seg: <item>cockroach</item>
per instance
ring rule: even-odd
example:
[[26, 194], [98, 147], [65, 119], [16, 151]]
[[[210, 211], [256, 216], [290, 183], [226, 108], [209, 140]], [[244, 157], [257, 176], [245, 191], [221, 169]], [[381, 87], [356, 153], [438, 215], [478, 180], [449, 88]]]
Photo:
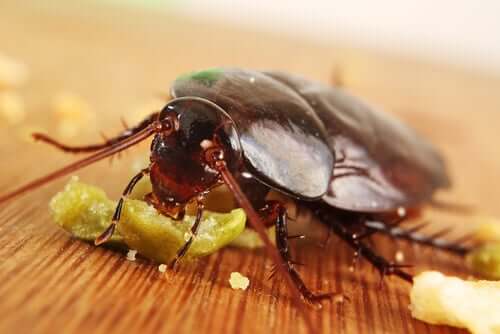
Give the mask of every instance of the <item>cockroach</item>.
[[[170, 92], [172, 98], [160, 112], [154, 113], [139, 124], [100, 144], [77, 147], [65, 145], [43, 134], [34, 134], [34, 138], [69, 153], [93, 153], [82, 159], [0, 197], [0, 203], [131, 147], [153, 136], [149, 166], [134, 176], [125, 188], [107, 230], [95, 240], [95, 245], [102, 244], [110, 238], [119, 222], [124, 200], [143, 176], [149, 174], [153, 190], [144, 199], [164, 215], [178, 219], [183, 217], [187, 202], [195, 201], [197, 207], [195, 223], [192, 228], [192, 236], [196, 234], [204, 207], [204, 197], [216, 186], [225, 184], [246, 213], [250, 224], [260, 235], [271, 258], [289, 286], [295, 299], [313, 303], [331, 297], [331, 293], [315, 294], [306, 287], [295, 268], [288, 243], [287, 210], [281, 201], [265, 201], [266, 194], [271, 190], [277, 191], [309, 209], [338, 236], [382, 273], [411, 281], [413, 277], [404, 270], [404, 265], [392, 263], [376, 253], [365, 241], [370, 234], [380, 232], [461, 254], [466, 251], [466, 247], [436, 239], [445, 232], [427, 238], [417, 237], [418, 227], [405, 231], [398, 225], [405, 219], [405, 213], [433, 202], [433, 195], [437, 189], [450, 187], [450, 182], [443, 159], [433, 146], [411, 129], [392, 117], [375, 110], [338, 87], [331, 87], [282, 72], [248, 70], [232, 68], [216, 68], [188, 74], [175, 80]], [[170, 269], [181, 259], [193, 240], [191, 236], [170, 264]], [[275, 224], [276, 228], [276, 248], [265, 234], [265, 227]]]

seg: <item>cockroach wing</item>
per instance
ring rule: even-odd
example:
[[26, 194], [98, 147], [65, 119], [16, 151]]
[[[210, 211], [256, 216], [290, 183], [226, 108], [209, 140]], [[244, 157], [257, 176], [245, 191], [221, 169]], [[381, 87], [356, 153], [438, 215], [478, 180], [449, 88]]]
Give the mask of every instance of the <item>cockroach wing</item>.
[[260, 182], [297, 198], [309, 200], [319, 199], [327, 192], [333, 171], [334, 157], [327, 140], [327, 135], [323, 124], [309, 104], [290, 87], [260, 72], [247, 70], [224, 68], [217, 68], [196, 72], [178, 78], [174, 83], [171, 90], [172, 97], [195, 96], [205, 98], [215, 103], [227, 112], [236, 124], [248, 171], [254, 175]]
[[[331, 87], [279, 72], [269, 72], [267, 74], [287, 85], [303, 97], [314, 110], [323, 123], [327, 131], [330, 145], [334, 147], [338, 161], [334, 168], [334, 177], [323, 200], [333, 206], [350, 210], [373, 212], [391, 210], [401, 206], [414, 206], [430, 200], [436, 188], [448, 187], [450, 183], [446, 171], [444, 161], [438, 153], [425, 139], [397, 120], [382, 112], [373, 109], [358, 99], [350, 95], [340, 88]], [[356, 169], [347, 167], [355, 165]]]

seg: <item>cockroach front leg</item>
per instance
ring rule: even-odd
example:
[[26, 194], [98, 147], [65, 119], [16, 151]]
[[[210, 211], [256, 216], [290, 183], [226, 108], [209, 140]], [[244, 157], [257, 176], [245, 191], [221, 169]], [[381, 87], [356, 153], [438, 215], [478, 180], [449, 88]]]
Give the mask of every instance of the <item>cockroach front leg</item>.
[[275, 224], [276, 230], [276, 245], [280, 254], [284, 261], [283, 265], [290, 275], [294, 283], [301, 294], [304, 300], [312, 304], [317, 304], [322, 300], [329, 299], [335, 295], [335, 293], [327, 293], [315, 294], [309, 290], [294, 267], [298, 263], [292, 260], [292, 258], [289, 246], [288, 239], [292, 238], [288, 234], [287, 212], [285, 206], [278, 201], [269, 201], [264, 208], [260, 210], [262, 214], [262, 218], [268, 225]]
[[33, 133], [33, 138], [37, 141], [41, 141], [57, 148], [58, 149], [68, 153], [88, 153], [98, 151], [102, 149], [108, 148], [125, 140], [131, 137], [146, 128], [158, 119], [159, 113], [153, 113], [137, 125], [131, 128], [127, 128], [126, 130], [114, 137], [109, 139], [106, 139], [103, 143], [90, 145], [80, 146], [70, 146], [62, 143], [58, 141], [47, 135], [40, 133]]
[[196, 235], [201, 221], [204, 208], [203, 197], [201, 194], [196, 201], [197, 209], [195, 221], [191, 229], [191, 234], [188, 240], [178, 251], [175, 258], [169, 263], [168, 268], [170, 269], [174, 269], [179, 260], [186, 254], [194, 239]]
[[142, 170], [132, 178], [123, 192], [121, 197], [115, 209], [111, 223], [105, 231], [101, 235], [97, 237], [95, 241], [95, 245], [99, 245], [109, 240], [113, 234], [115, 230], [116, 226], [120, 219], [124, 201], [129, 194], [130, 194], [137, 183], [141, 180], [143, 176], [149, 173], [150, 169], [149, 167]]

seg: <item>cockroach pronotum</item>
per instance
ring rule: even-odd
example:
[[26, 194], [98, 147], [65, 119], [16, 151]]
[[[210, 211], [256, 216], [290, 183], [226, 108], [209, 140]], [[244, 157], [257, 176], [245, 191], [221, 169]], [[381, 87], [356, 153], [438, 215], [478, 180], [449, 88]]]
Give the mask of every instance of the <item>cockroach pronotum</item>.
[[[399, 225], [404, 219], [404, 211], [417, 210], [423, 205], [431, 203], [435, 190], [450, 186], [443, 158], [429, 143], [403, 124], [381, 112], [376, 111], [338, 87], [330, 87], [281, 72], [265, 72], [228, 68], [217, 68], [193, 73], [178, 78], [170, 89], [172, 98], [160, 112], [154, 113], [139, 124], [100, 144], [78, 147], [68, 146], [42, 134], [34, 134], [34, 138], [69, 153], [93, 153], [82, 159], [0, 197], [0, 203], [131, 147], [152, 136], [150, 164], [131, 179], [118, 203], [110, 225], [94, 244], [102, 244], [110, 238], [119, 220], [124, 200], [143, 176], [149, 173], [153, 191], [144, 198], [162, 214], [178, 219], [182, 217], [187, 202], [195, 201], [197, 209], [192, 234], [196, 234], [204, 207], [204, 196], [217, 186], [225, 183], [241, 207], [246, 211], [249, 223], [260, 235], [271, 258], [289, 286], [295, 299], [315, 303], [333, 294], [315, 294], [306, 287], [296, 270], [288, 246], [287, 211], [283, 202], [264, 200], [270, 190], [277, 191], [308, 208], [337, 235], [383, 274], [394, 275], [411, 282], [412, 276], [404, 270], [403, 265], [392, 263], [376, 253], [366, 242], [366, 236], [379, 232], [446, 250], [460, 255], [466, 252], [466, 247], [439, 239], [443, 232], [424, 239], [415, 228], [404, 230]], [[265, 234], [265, 226], [276, 225], [276, 248]], [[170, 264], [171, 269], [185, 253], [192, 242], [192, 236]]]

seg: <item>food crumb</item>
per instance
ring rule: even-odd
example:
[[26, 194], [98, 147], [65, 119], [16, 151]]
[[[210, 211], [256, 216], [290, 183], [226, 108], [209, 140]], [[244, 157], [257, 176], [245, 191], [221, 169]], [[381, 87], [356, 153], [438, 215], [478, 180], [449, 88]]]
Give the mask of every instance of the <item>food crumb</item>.
[[17, 87], [23, 84], [26, 79], [28, 74], [27, 69], [25, 65], [2, 54], [0, 54], [0, 89], [5, 88], [10, 88]]
[[398, 263], [402, 263], [405, 259], [405, 257], [404, 253], [400, 250], [398, 250], [397, 252], [396, 250], [395, 256], [395, 258], [394, 256], [396, 262]]
[[477, 241], [482, 242], [500, 242], [500, 219], [493, 217], [488, 217], [484, 216], [482, 217], [477, 217], [476, 220], [478, 222], [474, 236]]
[[160, 264], [158, 267], [158, 271], [162, 273], [165, 273], [167, 268], [168, 267], [164, 264]]
[[52, 104], [52, 111], [56, 118], [57, 122], [57, 130], [60, 136], [67, 138], [73, 137], [79, 134], [94, 119], [95, 115], [90, 110], [90, 108], [86, 102], [80, 97], [72, 93], [64, 92], [56, 95]]
[[249, 279], [238, 272], [232, 272], [230, 276], [229, 282], [231, 286], [231, 288], [235, 290], [238, 289], [246, 290], [248, 288], [249, 284]]
[[438, 272], [423, 272], [416, 276], [410, 295], [411, 304], [410, 310], [413, 317], [431, 324], [438, 324], [464, 328], [475, 334], [487, 334], [499, 333], [500, 325], [500, 281], [465, 281], [457, 277], [446, 276]]
[[13, 92], [9, 91], [0, 92], [0, 123], [8, 125], [16, 125], [22, 122], [25, 118], [24, 102], [18, 93]]
[[132, 249], [128, 251], [127, 256], [127, 260], [131, 261], [135, 261], [136, 259], [137, 250], [132, 250]]

